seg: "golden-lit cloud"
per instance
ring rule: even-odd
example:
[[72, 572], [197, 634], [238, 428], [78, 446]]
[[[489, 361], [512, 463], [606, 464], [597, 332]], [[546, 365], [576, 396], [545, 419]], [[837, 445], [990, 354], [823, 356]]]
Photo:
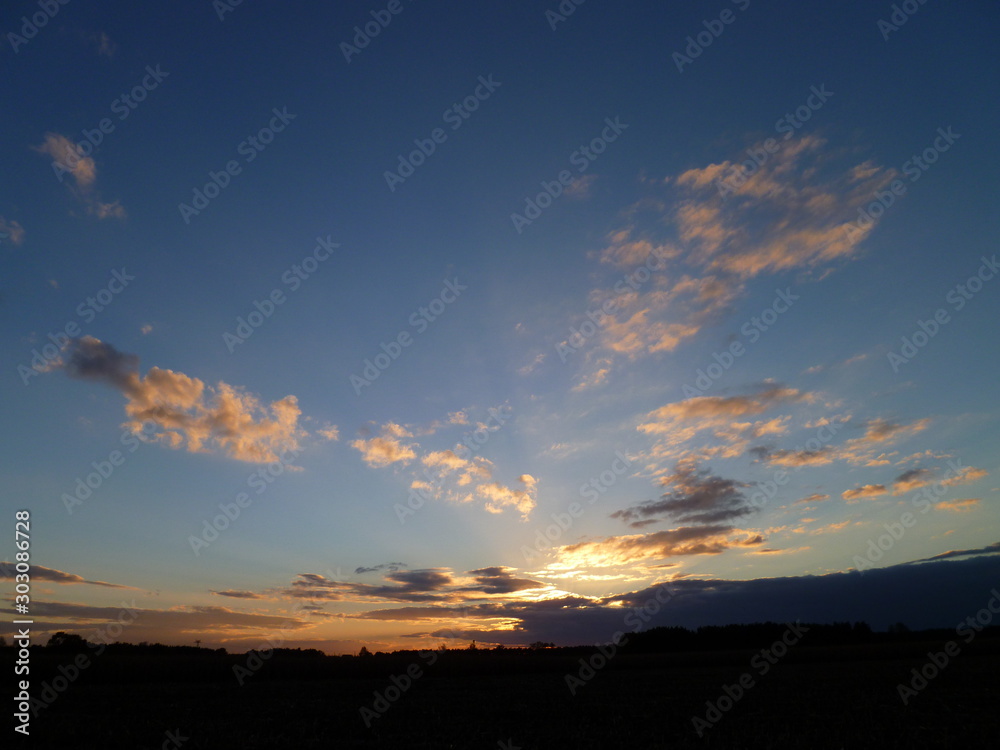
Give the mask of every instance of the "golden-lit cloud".
[[974, 467], [963, 467], [957, 472], [955, 476], [947, 478], [941, 481], [942, 486], [949, 487], [970, 483], [984, 477], [988, 476], [988, 471]]
[[120, 352], [111, 345], [89, 336], [68, 341], [59, 360], [51, 369], [63, 369], [72, 377], [102, 382], [120, 390], [126, 398], [127, 428], [144, 439], [195, 453], [217, 450], [234, 459], [255, 463], [277, 462], [286, 452], [298, 450], [305, 433], [297, 424], [301, 413], [296, 397], [290, 395], [266, 405], [256, 396], [239, 387], [220, 382], [213, 388], [196, 378], [171, 370], [152, 367], [143, 378], [138, 374], [138, 357]]
[[888, 490], [883, 484], [867, 484], [850, 490], [846, 490], [842, 493], [842, 497], [848, 501], [853, 501], [865, 498], [874, 497], [886, 494]]
[[537, 479], [527, 474], [522, 474], [516, 479], [521, 485], [521, 489], [514, 489], [495, 482], [480, 484], [468, 497], [469, 501], [477, 498], [486, 500], [485, 509], [492, 513], [500, 513], [509, 507], [517, 510], [525, 518], [529, 515], [536, 505], [536, 495]]
[[[501, 513], [509, 509], [519, 511], [525, 520], [536, 506], [537, 478], [525, 473], [517, 477], [518, 487], [507, 486], [494, 478], [495, 467], [491, 461], [475, 454], [470, 446], [479, 444], [469, 439], [450, 448], [424, 451], [416, 441], [402, 442], [415, 434], [430, 435], [447, 425], [469, 425], [469, 414], [463, 410], [449, 414], [446, 421], [436, 421], [427, 429], [414, 429], [391, 422], [381, 426], [378, 437], [356, 440], [350, 444], [362, 453], [363, 458], [370, 466], [383, 467], [396, 463], [404, 465], [417, 461], [420, 468], [414, 474], [409, 486], [411, 497], [418, 496], [421, 500], [442, 499], [457, 503], [480, 502], [488, 513]], [[498, 410], [490, 409], [490, 421], [477, 423], [474, 435], [488, 436], [500, 428], [506, 420]], [[398, 506], [397, 513], [408, 514], [413, 510]]]
[[371, 466], [383, 467], [397, 462], [408, 463], [416, 457], [416, 453], [411, 446], [405, 445], [398, 440], [391, 437], [375, 437], [368, 439], [359, 439], [352, 442], [351, 446], [361, 452], [363, 460]]
[[122, 219], [127, 215], [124, 208], [118, 200], [109, 203], [103, 202], [96, 193], [95, 186], [97, 175], [96, 164], [92, 157], [83, 153], [77, 145], [61, 134], [47, 132], [42, 143], [33, 150], [51, 157], [53, 170], [61, 183], [67, 174], [72, 180], [69, 188], [87, 208], [87, 212], [101, 219], [110, 218]]
[[[777, 406], [812, 401], [814, 395], [775, 383], [768, 383], [756, 394], [741, 396], [697, 396], [663, 406], [649, 413], [637, 429], [641, 432], [659, 437], [666, 447], [675, 446], [690, 440], [703, 430], [716, 429], [716, 437], [737, 445], [734, 452], [739, 453], [746, 449], [746, 443], [751, 437], [784, 431], [784, 419], [774, 420], [753, 424], [732, 421], [736, 419], [760, 414]], [[660, 456], [669, 455], [668, 451], [660, 450]]]
[[334, 442], [339, 441], [339, 428], [335, 425], [328, 424], [317, 430], [317, 434], [329, 441]]
[[749, 532], [742, 532], [726, 525], [684, 527], [644, 534], [613, 536], [598, 540], [582, 542], [558, 548], [559, 562], [584, 568], [591, 567], [604, 567], [683, 556], [711, 554], [719, 554], [730, 548], [763, 544], [763, 536]]
[[433, 468], [438, 468], [447, 472], [459, 470], [467, 466], [470, 462], [461, 458], [452, 450], [446, 450], [427, 453], [421, 458], [421, 462], [426, 466]]
[[793, 504], [797, 505], [802, 504], [811, 504], [824, 501], [830, 498], [830, 494], [820, 493], [814, 493], [795, 501]]
[[784, 144], [745, 181], [730, 179], [741, 167], [729, 161], [689, 170], [676, 179], [682, 191], [682, 202], [675, 215], [679, 234], [707, 269], [731, 272], [743, 278], [801, 268], [807, 268], [856, 255], [868, 231], [853, 227], [858, 207], [895, 177], [895, 172], [867, 165], [860, 171], [856, 165], [836, 175], [826, 168], [831, 156], [823, 139], [805, 134], [792, 143]]
[[[825, 140], [805, 134], [778, 147], [747, 179], [736, 177], [743, 165], [729, 160], [689, 169], [672, 179], [642, 181], [653, 192], [624, 211], [625, 221], [607, 235], [608, 245], [599, 253], [600, 261], [626, 273], [591, 292], [590, 308], [604, 310], [594, 350], [584, 356], [584, 371], [607, 369], [594, 363], [606, 354], [631, 359], [675, 350], [731, 308], [751, 278], [797, 270], [809, 271], [856, 257], [871, 228], [856, 226], [857, 210], [897, 175], [869, 163], [833, 165], [846, 154], [831, 152]], [[584, 375], [577, 388], [599, 386], [609, 378]], [[660, 239], [664, 224], [670, 227], [674, 236]]]
[[904, 472], [895, 479], [892, 485], [892, 494], [897, 495], [905, 493], [925, 486], [931, 482], [932, 472], [926, 469], [920, 468], [915, 468]]
[[975, 509], [981, 502], [981, 498], [966, 498], [962, 499], [947, 500], [939, 502], [934, 505], [935, 509], [957, 512], [967, 512]]

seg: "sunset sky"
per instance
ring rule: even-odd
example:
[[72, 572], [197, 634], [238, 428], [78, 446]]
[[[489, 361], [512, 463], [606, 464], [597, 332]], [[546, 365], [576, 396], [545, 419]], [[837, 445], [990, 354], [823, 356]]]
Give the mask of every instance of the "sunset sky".
[[270, 641], [339, 653], [454, 643], [604, 642], [659, 590], [671, 594], [648, 625], [849, 620], [949, 627], [983, 604], [1000, 573], [1000, 465], [998, 461], [1000, 277], [996, 169], [1000, 159], [996, 4], [927, 2], [893, 24], [891, 3], [563, 3], [461, 3], [291, 4], [201, 2], [66, 4], [50, 19], [34, 3], [16, 2], [1, 13], [4, 101], [0, 195], [0, 334], [5, 352], [4, 527], [10, 530], [0, 560], [13, 560], [14, 510], [30, 509], [35, 631], [93, 633], [120, 619], [124, 603], [138, 613], [118, 638], [246, 649]]

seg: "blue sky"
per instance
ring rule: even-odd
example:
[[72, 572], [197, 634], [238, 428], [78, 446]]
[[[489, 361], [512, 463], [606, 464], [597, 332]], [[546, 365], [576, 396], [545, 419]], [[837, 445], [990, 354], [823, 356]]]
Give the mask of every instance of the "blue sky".
[[[690, 588], [685, 624], [712, 623], [732, 611], [710, 581], [855, 580], [870, 566], [917, 578], [931, 565], [964, 582], [968, 608], [982, 595], [960, 565], [993, 563], [998, 533], [995, 322], [999, 312], [993, 166], [999, 160], [995, 7], [985, 2], [922, 5], [893, 31], [890, 4], [849, 3], [833, 8], [740, 1], [670, 7], [585, 2], [560, 21], [557, 3], [352, 5], [334, 8], [245, 2], [225, 12], [208, 2], [60, 6], [51, 19], [30, 2], [7, 8], [1, 20], [5, 94], [18, 113], [2, 122], [5, 179], [0, 185], [1, 333], [8, 364], [0, 383], [7, 406], [5, 508], [32, 510], [37, 615], [43, 628], [91, 631], [133, 599], [143, 613], [122, 639], [255, 647], [289, 622], [296, 641], [339, 652], [456, 640], [527, 643], [562, 631], [596, 643], [623, 606], [658, 584]], [[929, 625], [948, 625], [964, 606], [922, 611], [898, 589], [898, 609]], [[850, 613], [884, 627], [883, 591]], [[367, 22], [385, 27], [357, 52], [347, 48]], [[826, 613], [803, 602], [801, 620]], [[760, 606], [748, 619], [783, 617]]]

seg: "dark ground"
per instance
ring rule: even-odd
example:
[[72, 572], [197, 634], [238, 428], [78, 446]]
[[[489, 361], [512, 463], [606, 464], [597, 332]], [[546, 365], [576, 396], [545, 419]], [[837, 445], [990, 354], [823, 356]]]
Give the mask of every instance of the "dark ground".
[[[247, 657], [206, 652], [197, 658], [167, 654], [122, 657], [108, 650], [32, 720], [32, 747], [69, 749], [238, 748], [242, 750], [288, 748], [667, 748], [859, 748], [899, 749], [992, 747], [1000, 735], [1000, 636], [983, 633], [969, 644], [905, 706], [896, 685], [912, 678], [911, 669], [926, 664], [928, 651], [940, 651], [947, 639], [841, 646], [796, 646], [763, 676], [750, 663], [758, 649], [647, 654], [619, 653], [572, 696], [564, 679], [591, 650], [445, 652], [433, 665], [415, 652], [340, 659], [271, 659], [240, 687], [231, 669]], [[757, 683], [699, 739], [691, 716], [706, 716], [706, 701], [715, 701], [747, 671]], [[360, 711], [413, 663], [422, 674], [367, 728]], [[54, 666], [71, 662], [73, 654], [33, 653], [33, 674], [51, 676]]]

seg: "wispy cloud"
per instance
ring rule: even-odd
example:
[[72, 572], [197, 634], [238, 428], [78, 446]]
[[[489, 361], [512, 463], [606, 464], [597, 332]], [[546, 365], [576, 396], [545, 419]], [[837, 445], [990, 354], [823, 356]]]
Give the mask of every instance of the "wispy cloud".
[[956, 512], [968, 512], [977, 508], [981, 502], [981, 498], [966, 498], [962, 499], [947, 500], [939, 502], [934, 505], [935, 509]]
[[51, 157], [53, 170], [61, 183], [68, 174], [73, 182], [68, 185], [76, 197], [85, 205], [87, 212], [101, 219], [110, 218], [125, 219], [126, 213], [120, 201], [106, 202], [102, 201], [95, 188], [97, 177], [96, 163], [92, 157], [84, 154], [78, 146], [61, 134], [48, 132], [39, 146], [33, 147], [36, 151]]
[[888, 491], [885, 485], [881, 484], [868, 484], [852, 489], [846, 490], [842, 493], [842, 497], [848, 501], [854, 501], [866, 498], [875, 497], [886, 494]]
[[4, 217], [0, 215], [0, 242], [8, 241], [14, 245], [21, 245], [25, 236], [25, 231], [19, 222], [12, 220], [8, 220]]
[[[28, 572], [32, 580], [38, 581], [42, 580], [64, 585], [71, 584], [85, 584], [118, 589], [134, 589], [134, 587], [101, 581], [84, 579], [82, 576], [39, 565], [31, 565]], [[0, 579], [15, 580], [17, 573], [14, 562], [0, 562]]]

